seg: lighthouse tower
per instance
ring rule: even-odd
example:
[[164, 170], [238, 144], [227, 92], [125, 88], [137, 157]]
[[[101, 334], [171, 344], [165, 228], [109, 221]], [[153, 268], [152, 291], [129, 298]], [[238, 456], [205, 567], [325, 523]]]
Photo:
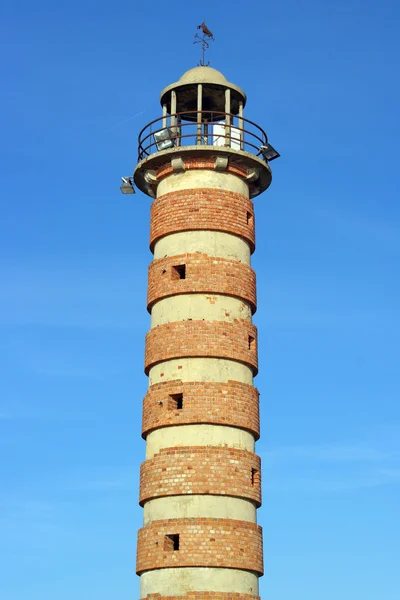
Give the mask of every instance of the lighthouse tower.
[[256, 308], [256, 277], [250, 263], [255, 247], [255, 228], [252, 198], [266, 190], [272, 180], [268, 162], [278, 155], [269, 144], [265, 132], [244, 116], [247, 95], [218, 71], [205, 65], [188, 70], [177, 82], [165, 88], [161, 94], [162, 115], [147, 125], [140, 133], [138, 163], [133, 176], [134, 184], [153, 199], [151, 209], [150, 247], [154, 257], [149, 267], [147, 308], [151, 316], [151, 327], [146, 338], [145, 371], [149, 378], [149, 388], [143, 403], [142, 435], [146, 442], [146, 458], [140, 471], [140, 503], [144, 512], [144, 523], [138, 534], [137, 572], [141, 579], [141, 599], [254, 600], [258, 598], [258, 579], [263, 573], [262, 531], [257, 524], [256, 511], [261, 503], [260, 459], [255, 452], [255, 443], [259, 437], [259, 396], [253, 381], [258, 372], [257, 331], [251, 320]]

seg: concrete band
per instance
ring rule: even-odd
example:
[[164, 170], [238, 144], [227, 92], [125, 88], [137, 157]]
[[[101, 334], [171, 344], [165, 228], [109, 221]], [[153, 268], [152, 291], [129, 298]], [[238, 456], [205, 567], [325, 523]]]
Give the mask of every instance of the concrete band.
[[168, 297], [158, 300], [153, 306], [151, 312], [151, 328], [167, 323], [196, 320], [239, 322], [244, 321], [252, 322], [252, 314], [251, 307], [246, 301], [231, 296], [212, 293], [188, 293]]
[[255, 376], [258, 371], [257, 335], [257, 328], [249, 322], [236, 323], [213, 321], [181, 321], [161, 325], [150, 330], [146, 337], [145, 364], [145, 371], [148, 375], [150, 368], [158, 363], [182, 357], [215, 357], [237, 361], [251, 367]]
[[[244, 521], [225, 519], [200, 518], [198, 519], [174, 519], [155, 521], [150, 525], [139, 530], [138, 535], [137, 558], [136, 570], [139, 575], [146, 571], [163, 568], [180, 567], [222, 567], [249, 571], [261, 576], [263, 572], [262, 543], [262, 531], [260, 526]], [[177, 539], [180, 549], [173, 549]]]
[[[179, 380], [174, 380], [152, 385], [143, 400], [142, 437], [146, 438], [149, 432], [157, 428], [180, 425], [203, 423], [223, 425], [241, 428], [250, 431], [257, 441], [260, 435], [259, 404], [259, 392], [254, 386], [235, 381], [229, 381], [225, 383], [211, 382], [183, 382]], [[182, 408], [177, 408], [178, 402], [177, 397], [182, 394]]]
[[161, 519], [189, 518], [197, 518], [232, 519], [257, 523], [255, 502], [237, 497], [225, 496], [222, 499], [221, 496], [201, 495], [192, 494], [183, 496], [168, 496], [161, 498], [156, 498], [148, 501], [144, 504], [143, 511], [143, 525], [146, 526]]
[[249, 266], [239, 262], [198, 253], [199, 254], [186, 254], [155, 260], [149, 265], [148, 278], [148, 291], [147, 306], [149, 313], [154, 303], [163, 298], [183, 294], [194, 293], [225, 294], [245, 301], [250, 304], [253, 315], [256, 310], [256, 278], [254, 270]]
[[249, 385], [253, 385], [253, 373], [252, 369], [244, 364], [232, 360], [208, 357], [209, 358], [183, 358], [173, 359], [159, 363], [152, 367], [149, 372], [149, 385], [153, 385], [164, 382], [179, 379], [186, 382], [194, 382], [198, 381], [209, 382], [227, 382], [233, 380]]
[[[148, 594], [155, 593], [162, 591], [163, 596], [174, 595], [185, 597], [196, 590], [202, 594], [211, 593], [217, 594], [217, 598], [224, 598], [223, 594], [229, 593], [235, 593], [244, 598], [249, 596], [253, 600], [259, 596], [258, 576], [248, 571], [223, 568], [201, 567], [194, 568], [187, 567], [183, 568], [156, 569], [142, 574], [140, 583], [142, 599]], [[189, 596], [192, 600], [194, 596]]]
[[169, 234], [185, 231], [205, 230], [227, 232], [243, 238], [249, 245], [253, 253], [255, 246], [254, 211], [253, 203], [246, 196], [231, 191], [209, 188], [198, 188], [167, 193], [156, 198], [153, 202], [151, 208], [150, 237], [150, 248], [153, 252], [155, 243], [161, 238]]
[[254, 501], [258, 508], [261, 504], [261, 460], [256, 454], [232, 448], [206, 447], [192, 447], [165, 448], [158, 453], [153, 458], [142, 463], [140, 471], [140, 496], [139, 503], [143, 506], [146, 501], [159, 497], [198, 494], [238, 497]]
[[229, 233], [216, 231], [198, 230], [196, 231], [185, 231], [167, 235], [159, 239], [154, 246], [154, 259], [176, 256], [185, 253], [200, 253], [236, 261], [249, 265], [251, 264], [251, 251], [248, 242], [241, 238]]
[[152, 458], [165, 448], [194, 446], [221, 447], [237, 448], [251, 452], [255, 452], [255, 442], [252, 434], [242, 429], [216, 425], [202, 424], [173, 426], [165, 428], [153, 430], [146, 438], [146, 459]]
[[230, 173], [227, 171], [220, 171], [208, 169], [196, 170], [197, 169], [186, 170], [179, 172], [175, 171], [173, 176], [163, 178], [158, 182], [157, 189], [157, 197], [167, 193], [185, 189], [206, 188], [220, 189], [235, 192], [243, 195], [249, 198], [249, 189], [248, 182], [241, 177]]

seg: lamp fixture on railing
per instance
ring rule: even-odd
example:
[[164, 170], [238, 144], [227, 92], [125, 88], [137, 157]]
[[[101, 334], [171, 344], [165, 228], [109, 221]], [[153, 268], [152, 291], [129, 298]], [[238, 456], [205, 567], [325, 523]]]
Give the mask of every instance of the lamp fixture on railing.
[[275, 159], [280, 157], [280, 154], [275, 150], [271, 144], [267, 143], [265, 144], [264, 144], [260, 147], [260, 151], [267, 163]]
[[176, 144], [172, 138], [172, 132], [168, 127], [154, 133], [154, 138], [158, 151], [165, 150], [171, 148]]

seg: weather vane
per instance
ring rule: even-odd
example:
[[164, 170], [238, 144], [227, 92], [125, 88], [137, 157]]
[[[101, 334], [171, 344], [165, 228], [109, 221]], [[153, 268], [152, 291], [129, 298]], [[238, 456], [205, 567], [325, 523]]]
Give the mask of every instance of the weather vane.
[[205, 65], [205, 52], [209, 47], [209, 41], [216, 41], [211, 31], [207, 27], [204, 20], [201, 25], [197, 26], [197, 29], [202, 31], [202, 34], [196, 32], [194, 44], [201, 43], [202, 45], [202, 58], [200, 62], [200, 66], [209, 66], [209, 62]]

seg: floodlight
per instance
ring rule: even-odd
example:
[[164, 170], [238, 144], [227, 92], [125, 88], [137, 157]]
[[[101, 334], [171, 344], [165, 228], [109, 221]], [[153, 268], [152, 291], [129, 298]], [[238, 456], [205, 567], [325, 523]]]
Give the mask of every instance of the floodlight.
[[120, 187], [121, 192], [124, 194], [134, 194], [135, 190], [133, 186], [133, 178], [131, 177], [121, 177], [122, 181], [122, 185]]
[[268, 162], [280, 157], [280, 154], [273, 148], [271, 144], [267, 143], [266, 144], [261, 146], [260, 150], [265, 160]]
[[158, 151], [160, 151], [174, 147], [175, 143], [172, 137], [172, 132], [168, 127], [154, 133], [154, 138]]

